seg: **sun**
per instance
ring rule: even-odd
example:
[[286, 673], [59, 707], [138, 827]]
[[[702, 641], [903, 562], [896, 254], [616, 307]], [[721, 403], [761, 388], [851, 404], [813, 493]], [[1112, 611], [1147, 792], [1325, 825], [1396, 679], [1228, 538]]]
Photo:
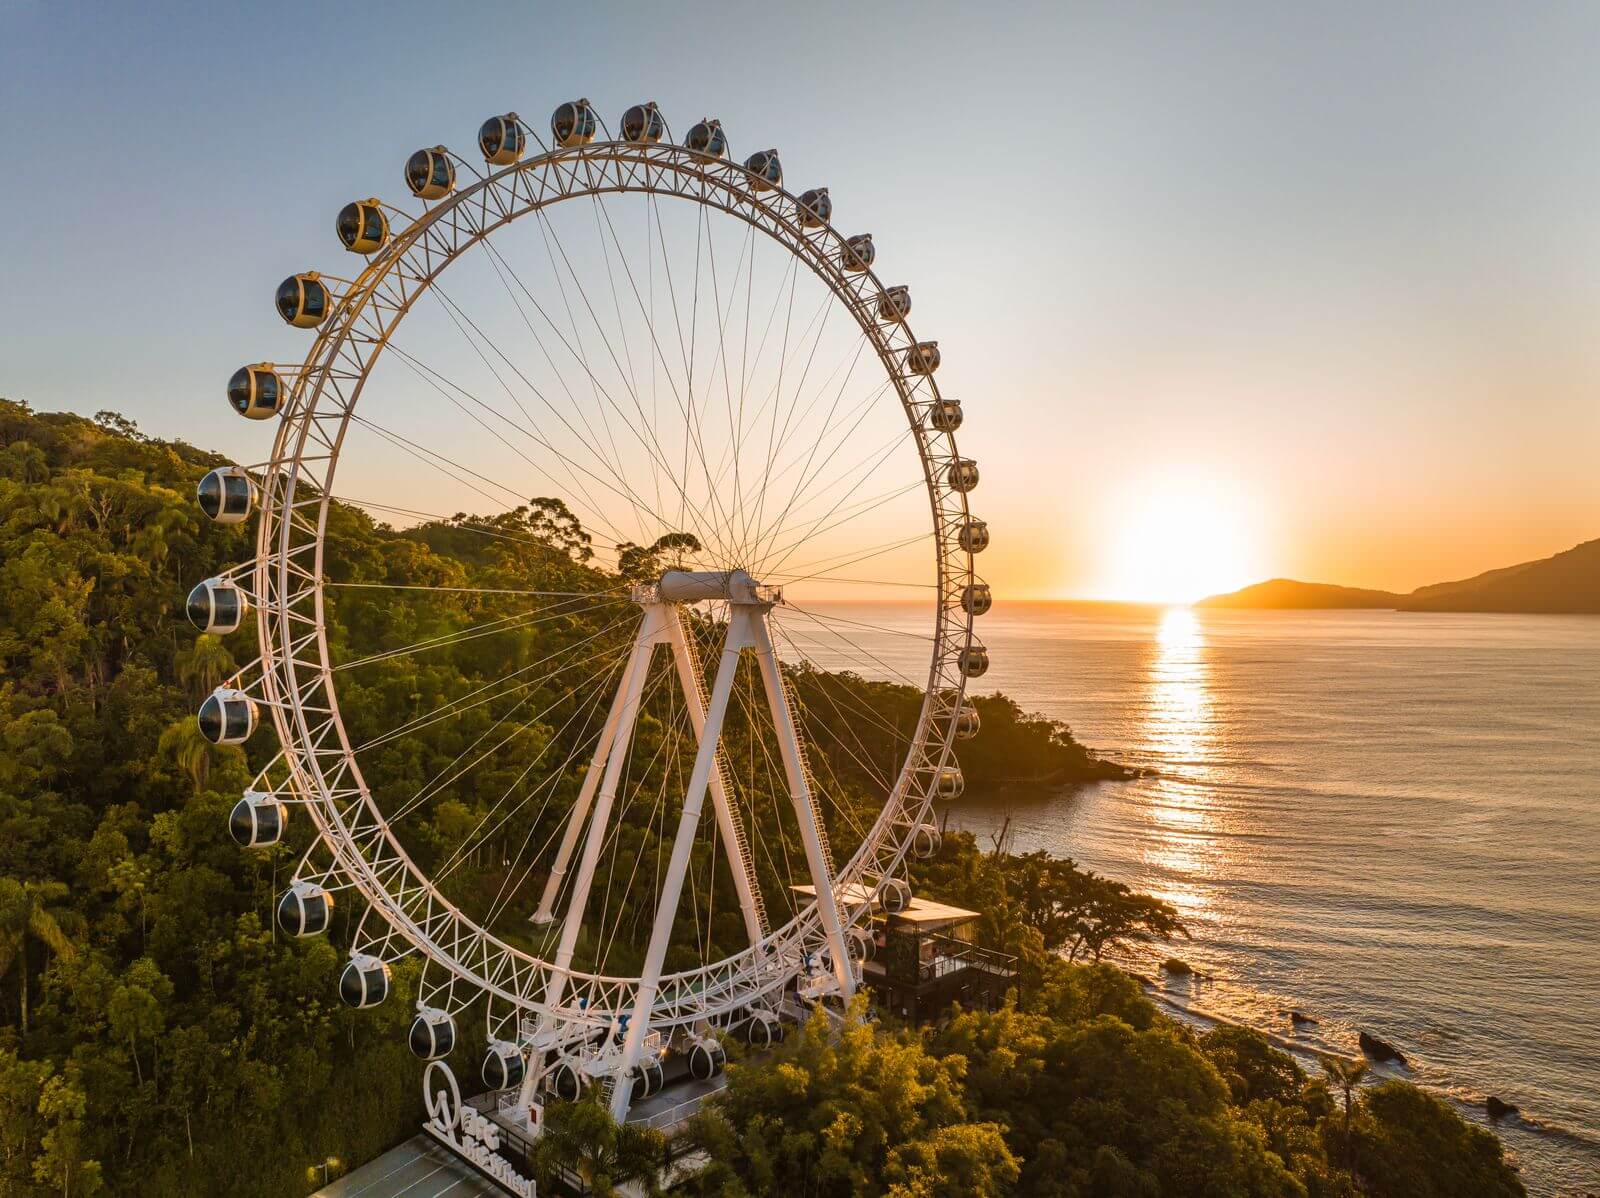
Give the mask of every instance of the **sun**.
[[1261, 580], [1254, 508], [1223, 483], [1207, 480], [1181, 481], [1169, 480], [1146, 481], [1132, 487], [1111, 510], [1100, 584], [1094, 589], [1097, 597], [1130, 601], [1184, 604]]

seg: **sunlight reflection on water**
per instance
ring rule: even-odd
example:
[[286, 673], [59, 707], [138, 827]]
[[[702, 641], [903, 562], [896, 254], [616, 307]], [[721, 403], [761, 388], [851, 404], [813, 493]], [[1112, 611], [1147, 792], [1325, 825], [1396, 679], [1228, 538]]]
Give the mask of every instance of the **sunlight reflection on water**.
[[[1189, 762], [1193, 774], [1201, 773], [1212, 750], [1212, 725], [1206, 638], [1196, 614], [1188, 607], [1172, 607], [1164, 613], [1152, 644], [1142, 716], [1144, 741], [1154, 747], [1163, 760]], [[1159, 777], [1147, 793], [1145, 812], [1151, 836], [1143, 854], [1146, 863], [1168, 876], [1177, 875], [1185, 881], [1162, 888], [1157, 895], [1174, 905], [1186, 916], [1196, 915], [1212, 906], [1205, 879], [1216, 873], [1217, 840], [1210, 835], [1216, 816], [1208, 791], [1186, 779]]]

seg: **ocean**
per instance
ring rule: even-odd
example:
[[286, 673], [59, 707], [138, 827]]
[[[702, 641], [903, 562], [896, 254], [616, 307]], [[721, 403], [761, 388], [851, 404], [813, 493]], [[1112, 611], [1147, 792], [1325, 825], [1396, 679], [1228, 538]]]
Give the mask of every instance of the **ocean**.
[[[1492, 1093], [1522, 1110], [1497, 1126], [1534, 1195], [1600, 1191], [1600, 618], [1367, 612], [1231, 612], [1109, 604], [1000, 602], [979, 624], [994, 666], [978, 685], [1069, 724], [1082, 742], [1125, 763], [1154, 769], [1153, 777], [951, 804], [948, 822], [1021, 851], [1042, 848], [1167, 899], [1179, 909], [1194, 938], [1172, 948], [1206, 977], [1166, 980], [1148, 954], [1143, 963], [1159, 1000], [1187, 1018], [1239, 1020], [1272, 1034], [1309, 1064], [1318, 1049], [1355, 1054], [1358, 1028], [1389, 1040], [1410, 1058], [1410, 1071], [1383, 1065], [1377, 1074], [1406, 1076], [1455, 1100], [1466, 1115], [1488, 1126], [1481, 1103]], [[926, 617], [894, 603], [811, 604], [830, 629], [789, 615], [781, 623], [817, 663], [885, 677], [926, 675]], [[1318, 1020], [1295, 1029], [1290, 1009]], [[837, 633], [846, 633], [861, 651], [845, 653]]]

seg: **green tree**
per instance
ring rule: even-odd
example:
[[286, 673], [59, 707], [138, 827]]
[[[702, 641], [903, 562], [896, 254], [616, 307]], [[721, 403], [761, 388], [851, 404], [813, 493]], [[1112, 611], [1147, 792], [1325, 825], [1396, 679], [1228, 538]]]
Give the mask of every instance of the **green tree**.
[[1406, 1082], [1388, 1081], [1369, 1088], [1362, 1095], [1362, 1111], [1350, 1134], [1355, 1172], [1365, 1192], [1373, 1198], [1521, 1198], [1527, 1191], [1507, 1160], [1497, 1136], [1466, 1121], [1444, 1101]]
[[49, 906], [68, 896], [68, 888], [60, 883], [23, 883], [11, 878], [0, 878], [0, 979], [15, 969], [18, 975], [20, 1028], [25, 1036], [29, 1029], [29, 981], [28, 946], [31, 941], [42, 944], [48, 953], [70, 958], [77, 950], [61, 927]]
[[885, 1033], [860, 1019], [860, 1001], [836, 1035], [820, 1012], [762, 1065], [730, 1065], [728, 1088], [694, 1121], [692, 1136], [714, 1162], [697, 1184], [703, 1193], [767, 1195], [792, 1189], [818, 1198], [884, 1195], [897, 1185], [901, 1195], [945, 1193], [928, 1171], [936, 1167], [981, 1187], [960, 1192], [976, 1195], [996, 1194], [1017, 1167], [994, 1127], [967, 1126], [961, 1086], [967, 1062], [957, 1057], [934, 1058], [914, 1036]]
[[649, 1195], [660, 1194], [659, 1176], [668, 1156], [665, 1137], [658, 1131], [631, 1124], [618, 1125], [601, 1101], [596, 1090], [576, 1103], [552, 1103], [546, 1108], [543, 1131], [536, 1145], [536, 1159], [541, 1185], [555, 1188], [557, 1167], [574, 1172], [598, 1198], [611, 1198], [620, 1186], [632, 1183]]
[[63, 1198], [88, 1198], [101, 1188], [102, 1170], [99, 1161], [87, 1159], [85, 1151], [85, 1124], [86, 1100], [83, 1091], [60, 1076], [51, 1076], [43, 1085], [37, 1109], [48, 1129], [42, 1136], [40, 1152], [33, 1163], [34, 1180], [59, 1190]]

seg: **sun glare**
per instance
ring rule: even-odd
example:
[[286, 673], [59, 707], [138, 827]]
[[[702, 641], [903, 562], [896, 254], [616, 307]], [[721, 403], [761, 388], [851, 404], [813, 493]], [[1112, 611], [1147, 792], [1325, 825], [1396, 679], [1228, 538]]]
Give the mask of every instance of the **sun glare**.
[[1255, 522], [1246, 503], [1220, 485], [1205, 483], [1141, 485], [1114, 509], [1105, 556], [1106, 566], [1095, 597], [1132, 601], [1185, 604], [1261, 580]]

